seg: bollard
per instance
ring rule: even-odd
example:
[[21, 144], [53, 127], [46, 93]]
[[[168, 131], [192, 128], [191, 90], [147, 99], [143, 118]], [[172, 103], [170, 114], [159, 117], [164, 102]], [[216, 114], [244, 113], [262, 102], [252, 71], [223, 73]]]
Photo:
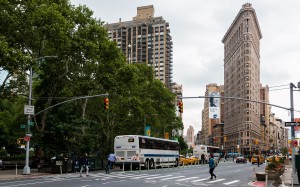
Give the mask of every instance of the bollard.
[[16, 177], [18, 175], [17, 172], [17, 163], [16, 166]]
[[139, 172], [141, 172], [141, 160], [139, 163]]
[[124, 161], [123, 163], [123, 167], [122, 172], [124, 175], [124, 169], [125, 165], [124, 167]]
[[268, 185], [268, 175], [266, 171], [265, 176], [265, 186], [267, 187]]
[[173, 165], [172, 163], [173, 166], [173, 170], [175, 168], [176, 160], [174, 160]]
[[253, 167], [253, 180], [251, 181], [255, 181], [255, 176], [256, 178], [255, 173], [255, 167]]
[[150, 161], [148, 159], [147, 165], [147, 169], [149, 172], [149, 163]]
[[132, 172], [132, 161], [130, 164], [130, 172]]
[[60, 164], [60, 173], [62, 176], [62, 166]]

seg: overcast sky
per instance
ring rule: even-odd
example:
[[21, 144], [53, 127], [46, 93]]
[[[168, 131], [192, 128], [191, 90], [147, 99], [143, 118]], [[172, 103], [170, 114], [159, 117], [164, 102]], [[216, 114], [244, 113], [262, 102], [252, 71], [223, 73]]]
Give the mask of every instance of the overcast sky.
[[[205, 92], [206, 85], [210, 83], [224, 84], [224, 73], [223, 63], [224, 53], [222, 39], [231, 24], [244, 3], [251, 3], [256, 12], [261, 31], [263, 36], [260, 43], [261, 65], [261, 84], [270, 86], [270, 103], [285, 107], [290, 108], [290, 98], [289, 83], [293, 82], [296, 86], [300, 78], [300, 1], [294, 0], [250, 0], [246, 1], [242, 0], [233, 0], [229, 1], [219, 0], [105, 0], [72, 0], [71, 3], [75, 5], [84, 4], [94, 11], [94, 17], [98, 18], [105, 22], [112, 23], [118, 22], [120, 17], [124, 21], [130, 21], [137, 13], [137, 7], [149, 5], [153, 5], [155, 10], [155, 16], [161, 16], [170, 23], [171, 34], [173, 39], [173, 81], [183, 86], [183, 97], [189, 97], [202, 96]], [[203, 99], [189, 99], [184, 101], [184, 107], [183, 120], [185, 127], [185, 132], [190, 125], [194, 127], [196, 134], [201, 128], [201, 112], [203, 108]], [[277, 117], [289, 122], [291, 117], [289, 112], [278, 108], [272, 107], [272, 111]], [[300, 110], [300, 92], [294, 92], [294, 100], [295, 110]], [[300, 113], [295, 112], [295, 118], [300, 118]]]

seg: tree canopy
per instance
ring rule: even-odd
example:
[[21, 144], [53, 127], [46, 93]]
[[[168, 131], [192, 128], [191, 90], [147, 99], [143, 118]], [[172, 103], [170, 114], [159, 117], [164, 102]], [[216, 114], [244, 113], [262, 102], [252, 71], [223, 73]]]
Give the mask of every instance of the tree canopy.
[[[16, 139], [24, 136], [24, 130], [19, 128], [20, 124], [26, 124], [27, 119], [23, 112], [24, 104], [28, 104], [28, 71], [31, 66], [33, 70], [33, 104], [35, 108], [35, 113], [46, 110], [32, 117], [35, 127], [31, 129], [32, 133], [31, 145], [35, 148], [37, 155], [44, 155], [51, 156], [62, 153], [79, 153], [84, 151], [93, 154], [100, 153], [105, 154], [113, 149], [113, 139], [116, 135], [125, 134], [143, 134], [144, 117], [149, 116], [147, 120], [151, 125], [152, 133], [158, 137], [163, 137], [163, 132], [175, 128], [183, 128], [182, 122], [176, 115], [174, 103], [175, 95], [158, 80], [154, 79], [153, 69], [144, 63], [132, 64], [127, 64], [125, 57], [113, 42], [108, 39], [106, 30], [103, 26], [103, 21], [93, 17], [93, 12], [85, 6], [72, 6], [68, 0], [45, 0], [35, 1], [3, 0], [0, 4], [0, 63], [0, 73], [6, 75], [0, 85], [0, 147], [17, 147]], [[82, 96], [90, 96], [100, 94], [107, 94], [110, 102], [108, 110], [104, 110], [103, 97], [97, 97], [74, 100], [57, 106], [47, 110], [50, 106]]]

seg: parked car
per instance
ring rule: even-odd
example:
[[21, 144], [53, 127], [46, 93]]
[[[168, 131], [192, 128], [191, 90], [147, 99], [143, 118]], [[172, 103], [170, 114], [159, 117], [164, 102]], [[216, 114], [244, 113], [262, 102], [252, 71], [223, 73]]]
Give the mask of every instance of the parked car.
[[188, 165], [189, 163], [187, 158], [186, 158], [182, 155], [180, 155], [180, 160], [179, 161], [180, 165]]
[[263, 157], [260, 155], [253, 155], [251, 159], [251, 163], [253, 164], [258, 163], [258, 157], [259, 159], [259, 163], [264, 163], [265, 160], [264, 157]]
[[236, 159], [236, 163], [241, 163], [239, 162], [246, 163], [247, 163], [247, 161], [245, 157], [245, 156], [240, 155], [240, 157], [239, 155]]
[[267, 158], [267, 162], [271, 162], [274, 158], [275, 161], [280, 161], [280, 159], [285, 159], [285, 157], [283, 156], [273, 155], [275, 156], [270, 156]]
[[193, 156], [187, 158], [188, 162], [188, 164], [195, 164], [193, 165], [198, 164], [199, 160], [197, 157]]

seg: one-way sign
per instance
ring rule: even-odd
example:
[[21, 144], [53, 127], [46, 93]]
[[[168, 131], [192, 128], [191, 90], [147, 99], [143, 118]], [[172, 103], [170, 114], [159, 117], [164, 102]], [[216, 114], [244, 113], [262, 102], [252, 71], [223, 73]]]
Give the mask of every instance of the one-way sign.
[[285, 126], [287, 127], [294, 126], [299, 126], [300, 124], [300, 122], [285, 122]]

